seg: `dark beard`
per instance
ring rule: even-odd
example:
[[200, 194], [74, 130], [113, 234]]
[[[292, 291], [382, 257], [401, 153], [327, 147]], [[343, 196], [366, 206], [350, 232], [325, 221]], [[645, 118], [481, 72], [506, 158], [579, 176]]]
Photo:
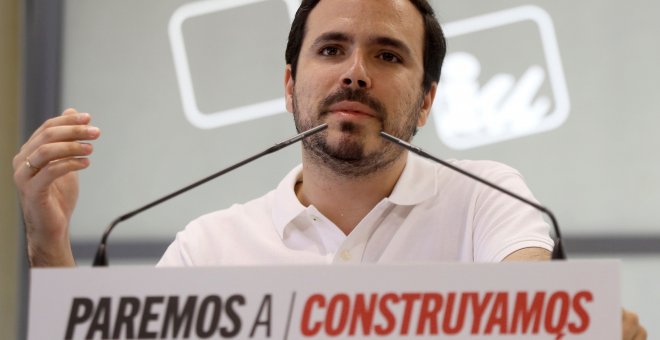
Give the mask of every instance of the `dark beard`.
[[[339, 128], [349, 136], [340, 142], [338, 146], [330, 146], [327, 142], [327, 130], [303, 140], [303, 146], [315, 161], [325, 166], [337, 175], [354, 178], [364, 177], [376, 173], [392, 164], [403, 153], [403, 149], [384, 140], [381, 148], [374, 152], [365, 154], [363, 145], [360, 141], [350, 137], [361, 133], [361, 126], [348, 122], [343, 122]], [[337, 91], [323, 100], [319, 106], [317, 118], [310, 121], [301, 122], [295, 90], [293, 96], [293, 110], [295, 124], [298, 132], [307, 130], [322, 123], [323, 118], [329, 113], [328, 108], [333, 104], [344, 100], [359, 102], [368, 106], [374, 110], [383, 123], [383, 130], [408, 141], [412, 138], [415, 130], [423, 101], [423, 95], [407, 115], [407, 119], [402, 126], [391, 126], [396, 124], [388, 120], [389, 116], [380, 102], [374, 98], [370, 97], [366, 91], [361, 89], [344, 88]]]
[[[344, 140], [337, 146], [332, 147], [328, 145], [325, 137], [318, 134], [303, 141], [303, 147], [310, 151], [309, 154], [317, 163], [322, 164], [336, 174], [341, 176], [355, 178], [364, 177], [386, 168], [396, 160], [402, 152], [402, 149], [390, 143], [380, 148], [375, 152], [365, 155], [363, 146], [359, 141], [351, 140]], [[359, 127], [349, 122], [342, 124], [342, 130], [357, 130]]]

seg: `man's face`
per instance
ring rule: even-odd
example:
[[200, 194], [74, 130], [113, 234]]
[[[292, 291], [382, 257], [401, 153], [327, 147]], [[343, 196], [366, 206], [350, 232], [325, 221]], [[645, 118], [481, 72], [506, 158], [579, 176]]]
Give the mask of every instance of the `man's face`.
[[403, 152], [397, 147], [378, 136], [381, 130], [407, 140], [411, 138], [416, 127], [425, 124], [435, 92], [435, 85], [426, 93], [422, 90], [423, 68], [424, 30], [421, 16], [415, 7], [407, 0], [333, 0], [320, 2], [310, 13], [306, 26], [306, 31], [299, 57], [296, 80], [291, 78], [289, 65], [285, 76], [288, 111], [293, 112], [298, 131], [309, 129], [324, 122], [329, 124], [328, 130], [305, 141], [305, 148], [309, 156], [319, 160], [339, 174], [359, 176], [371, 173], [392, 163]]

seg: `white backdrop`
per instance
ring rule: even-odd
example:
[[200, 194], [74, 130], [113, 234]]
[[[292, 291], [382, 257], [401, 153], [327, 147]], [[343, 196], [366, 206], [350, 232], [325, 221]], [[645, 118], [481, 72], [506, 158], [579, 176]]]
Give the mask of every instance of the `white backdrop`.
[[[452, 67], [447, 69], [431, 121], [413, 141], [440, 158], [493, 159], [519, 168], [537, 197], [555, 212], [566, 235], [660, 235], [660, 158], [657, 151], [660, 103], [657, 81], [660, 77], [659, 2], [648, 0], [617, 1], [581, 0], [551, 0], [447, 1], [433, 0], [433, 4], [448, 33]], [[254, 153], [295, 133], [290, 115], [273, 107], [282, 96], [283, 57], [290, 16], [288, 3], [278, 0], [263, 1], [188, 18], [176, 26], [185, 47], [192, 90], [201, 120], [209, 124], [201, 130], [183, 106], [169, 26], [175, 12], [188, 2], [180, 0], [108, 1], [66, 0], [65, 10], [62, 105], [89, 112], [104, 134], [95, 144], [92, 167], [81, 175], [82, 192], [71, 230], [74, 241], [97, 240], [105, 226], [115, 217]], [[297, 145], [257, 162], [121, 225], [111, 240], [171, 240], [175, 233], [196, 216], [259, 196], [271, 188], [300, 159]], [[657, 257], [624, 260], [624, 305], [639, 312], [652, 334], [660, 334], [660, 330], [649, 321], [657, 319], [660, 297], [655, 291], [659, 282]], [[226, 126], [213, 126], [214, 117], [231, 111], [265, 115]], [[269, 104], [251, 111], [239, 109], [258, 103]], [[219, 1], [224, 7], [247, 2]], [[501, 107], [511, 108], [509, 118]]]
[[[546, 1], [432, 2], [447, 30], [450, 56], [431, 120], [413, 142], [442, 158], [494, 159], [519, 168], [540, 200], [555, 211], [566, 233], [658, 233], [660, 217], [655, 208], [660, 201], [660, 159], [657, 155], [660, 99], [656, 82], [660, 75], [660, 45], [653, 36], [660, 28], [654, 14], [660, 12], [660, 3], [654, 2]], [[188, 58], [189, 92], [197, 110], [197, 126], [183, 105], [176, 67], [168, 24], [183, 1], [67, 1], [65, 7], [63, 86], [62, 105], [89, 112], [104, 134], [96, 144], [92, 167], [82, 174], [82, 191], [72, 230], [75, 239], [97, 238], [104, 226], [116, 216], [241, 159], [295, 133], [290, 115], [277, 105], [283, 94], [284, 49], [290, 17], [288, 3], [278, 0], [251, 3], [223, 0], [214, 2], [228, 8], [192, 15], [181, 10], [183, 21], [173, 27], [186, 46], [173, 49]], [[256, 197], [273, 187], [299, 159], [298, 145], [271, 156], [126, 223], [113, 237], [141, 237], [169, 239], [193, 217]], [[218, 125], [216, 117], [233, 112], [243, 121], [229, 125]], [[248, 114], [266, 116], [249, 119]], [[266, 106], [248, 108], [260, 103]]]

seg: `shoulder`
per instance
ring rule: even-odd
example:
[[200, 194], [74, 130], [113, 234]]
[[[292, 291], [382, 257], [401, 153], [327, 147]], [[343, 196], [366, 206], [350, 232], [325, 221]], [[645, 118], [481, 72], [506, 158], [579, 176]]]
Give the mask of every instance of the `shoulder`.
[[259, 218], [270, 210], [274, 191], [271, 191], [262, 196], [243, 203], [236, 203], [227, 208], [208, 213], [201, 216], [192, 221], [189, 225], [215, 225], [217, 222]]
[[424, 171], [434, 171], [439, 174], [444, 175], [462, 175], [450, 167], [454, 167], [476, 174], [489, 176], [501, 174], [514, 174], [519, 175], [519, 171], [512, 167], [501, 162], [490, 160], [447, 159], [442, 161], [448, 164], [442, 164], [432, 160], [413, 154], [409, 154], [409, 157], [407, 167]]
[[427, 164], [423, 166], [428, 171], [432, 172], [436, 178], [437, 183], [440, 188], [454, 188], [465, 191], [471, 191], [469, 189], [480, 190], [486, 187], [476, 179], [471, 177], [471, 175], [498, 185], [511, 185], [514, 187], [525, 186], [523, 177], [518, 170], [506, 164], [497, 161], [487, 160], [465, 160], [449, 159], [445, 161], [448, 164], [441, 164], [422, 158], [414, 161]]
[[271, 212], [271, 204], [273, 195], [272, 191], [265, 195], [242, 204], [235, 204], [228, 208], [212, 212], [201, 216], [188, 223], [184, 229], [176, 234], [175, 240], [172, 242], [159, 262], [158, 266], [183, 266], [216, 265], [221, 264], [227, 252], [231, 252], [235, 247], [250, 246], [252, 235], [266, 235], [272, 223]]
[[449, 160], [450, 164], [479, 176], [490, 178], [496, 178], [502, 176], [508, 176], [512, 175], [516, 176], [520, 176], [520, 172], [516, 169], [506, 164], [497, 161], [487, 160]]

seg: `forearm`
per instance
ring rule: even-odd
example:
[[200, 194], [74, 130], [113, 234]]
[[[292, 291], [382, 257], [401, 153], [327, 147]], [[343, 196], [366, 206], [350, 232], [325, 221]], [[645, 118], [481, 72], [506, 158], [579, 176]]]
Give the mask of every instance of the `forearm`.
[[503, 261], [549, 261], [551, 258], [551, 252], [545, 249], [536, 247], [526, 248], [520, 249], [510, 254], [503, 259]]

